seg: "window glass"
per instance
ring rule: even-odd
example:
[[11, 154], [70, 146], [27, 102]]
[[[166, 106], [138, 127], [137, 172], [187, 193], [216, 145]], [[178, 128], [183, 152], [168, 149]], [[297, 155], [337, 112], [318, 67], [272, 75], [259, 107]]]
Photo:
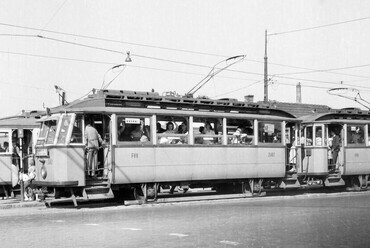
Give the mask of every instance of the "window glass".
[[43, 123], [42, 124], [41, 129], [39, 133], [39, 135], [37, 141], [37, 145], [43, 145], [45, 143], [46, 137], [47, 132], [49, 128], [47, 124], [45, 122]]
[[56, 135], [57, 123], [59, 123], [55, 120], [51, 120], [44, 123], [48, 126], [48, 131], [46, 139], [46, 144], [53, 144], [54, 142], [54, 140]]
[[306, 126], [306, 130], [305, 145], [308, 146], [312, 146], [313, 144], [313, 128], [312, 126], [308, 126], [307, 128]]
[[315, 145], [318, 146], [322, 146], [324, 145], [323, 138], [322, 126], [316, 126], [315, 129]]
[[117, 126], [118, 128], [117, 132], [118, 136], [118, 141], [121, 142], [134, 142], [149, 143], [151, 138], [150, 131], [150, 118], [146, 117], [134, 117], [122, 116], [118, 116], [117, 121]]
[[83, 117], [82, 115], [76, 115], [75, 121], [73, 126], [72, 133], [70, 141], [70, 143], [81, 143], [83, 142], [82, 135], [83, 125], [82, 121]]
[[348, 124], [347, 127], [347, 141], [348, 145], [365, 145], [364, 132], [364, 125], [352, 125]]
[[10, 152], [9, 151], [9, 132], [0, 132], [0, 153]]
[[262, 121], [258, 123], [258, 132], [259, 136], [258, 138], [259, 142], [264, 143], [280, 143], [282, 142], [281, 135], [281, 128], [282, 124], [281, 122], [267, 121]]
[[65, 144], [68, 131], [69, 125], [71, 122], [71, 115], [66, 115], [68, 116], [63, 116], [60, 130], [58, 136], [57, 140], [57, 144]]
[[252, 145], [253, 143], [254, 137], [254, 133], [253, 120], [237, 119], [227, 119], [227, 140], [228, 144], [235, 144]]
[[161, 116], [157, 116], [156, 131], [157, 132], [158, 144], [162, 145], [171, 144], [188, 144], [189, 131], [188, 128], [188, 118], [186, 117]]
[[194, 144], [215, 145], [222, 145], [222, 119], [210, 118], [204, 118], [196, 117], [193, 122], [194, 142]]

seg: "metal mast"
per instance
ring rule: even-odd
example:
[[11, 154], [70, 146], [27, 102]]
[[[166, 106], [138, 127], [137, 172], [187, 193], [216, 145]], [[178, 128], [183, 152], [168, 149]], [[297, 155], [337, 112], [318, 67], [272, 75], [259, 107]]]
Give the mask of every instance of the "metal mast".
[[268, 102], [268, 74], [267, 59], [268, 61], [267, 54], [267, 30], [265, 30], [265, 48], [264, 65], [264, 102]]

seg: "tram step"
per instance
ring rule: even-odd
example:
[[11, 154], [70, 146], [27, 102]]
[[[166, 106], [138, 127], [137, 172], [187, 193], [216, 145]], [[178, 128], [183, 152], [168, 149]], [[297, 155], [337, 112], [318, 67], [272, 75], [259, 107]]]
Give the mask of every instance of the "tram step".
[[334, 176], [335, 177], [330, 177], [326, 178], [325, 183], [324, 181], [324, 185], [328, 187], [339, 186], [344, 186], [345, 184], [344, 180], [340, 177]]
[[94, 186], [104, 186], [108, 185], [109, 181], [108, 183], [108, 179], [90, 179], [86, 180], [86, 185], [87, 187]]
[[279, 183], [279, 188], [287, 189], [288, 188], [299, 188], [300, 186], [300, 184], [298, 180], [296, 179], [298, 178], [284, 178], [286, 179], [282, 179]]
[[83, 194], [84, 198], [89, 199], [107, 199], [114, 198], [113, 192], [110, 187], [105, 187], [100, 186], [96, 187], [93, 187], [85, 188], [83, 192]]

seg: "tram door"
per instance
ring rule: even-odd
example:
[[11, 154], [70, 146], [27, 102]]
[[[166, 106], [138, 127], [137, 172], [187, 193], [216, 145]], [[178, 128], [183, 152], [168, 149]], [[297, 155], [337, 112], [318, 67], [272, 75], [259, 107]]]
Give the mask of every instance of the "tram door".
[[33, 135], [32, 130], [28, 129], [23, 129], [22, 146], [22, 154], [19, 154], [20, 144], [18, 129], [16, 129], [12, 131], [12, 147], [10, 147], [10, 151], [12, 152], [12, 163], [15, 164], [20, 170], [20, 163], [21, 155], [22, 155], [23, 161], [23, 166], [24, 172], [28, 172], [29, 162], [30, 164], [30, 159], [32, 159], [33, 149]]
[[[329, 147], [328, 156], [328, 165], [329, 169], [333, 169], [338, 166], [335, 165], [337, 164], [344, 165], [344, 142], [343, 137], [344, 139], [343, 126], [339, 124], [329, 124], [326, 126], [328, 138], [328, 149]], [[333, 146], [333, 137], [334, 135], [338, 137], [340, 142], [339, 145], [339, 149], [336, 149], [336, 151], [334, 151]], [[335, 159], [336, 157], [336, 161], [334, 161]]]
[[110, 140], [110, 116], [102, 114], [91, 114], [85, 116], [85, 120], [89, 120], [87, 119], [93, 120], [93, 125], [105, 143], [105, 146], [102, 146], [102, 144], [100, 144], [98, 152], [97, 173], [98, 176], [105, 176], [108, 171], [108, 166], [110, 162], [109, 152]]

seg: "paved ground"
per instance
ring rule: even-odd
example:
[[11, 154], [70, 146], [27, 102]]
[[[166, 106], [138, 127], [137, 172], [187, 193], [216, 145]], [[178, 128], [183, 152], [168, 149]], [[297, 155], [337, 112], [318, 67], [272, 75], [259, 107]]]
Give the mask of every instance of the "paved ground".
[[[297, 247], [367, 247], [370, 230], [367, 223], [370, 216], [370, 192], [353, 192], [349, 193], [308, 194], [290, 196], [279, 196], [256, 198], [236, 199], [183, 203], [172, 203], [135, 206], [84, 207], [80, 209], [76, 209], [71, 206], [59, 208], [28, 208], [27, 210], [19, 208], [0, 211], [0, 232], [1, 247], [162, 247]], [[25, 234], [24, 239], [18, 234]]]

